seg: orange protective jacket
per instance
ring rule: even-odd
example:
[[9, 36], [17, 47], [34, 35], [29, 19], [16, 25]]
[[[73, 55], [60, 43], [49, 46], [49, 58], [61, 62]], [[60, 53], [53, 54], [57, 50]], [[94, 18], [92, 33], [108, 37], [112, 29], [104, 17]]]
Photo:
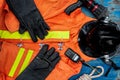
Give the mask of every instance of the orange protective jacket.
[[[84, 55], [80, 49], [79, 50], [78, 41], [77, 43], [78, 39], [79, 30], [81, 29], [82, 25], [89, 21], [94, 20], [82, 13], [80, 9], [78, 9], [71, 13], [71, 15], [69, 16], [64, 13], [64, 10], [71, 4], [77, 1], [78, 0], [34, 0], [37, 6], [44, 18], [47, 23], [50, 27], [50, 31], [60, 31], [62, 32], [67, 31], [67, 38], [62, 37], [60, 38], [59, 36], [56, 38], [49, 36], [51, 37], [44, 39], [46, 40], [39, 40], [39, 41], [35, 43], [29, 38], [23, 38], [23, 35], [18, 34], [19, 22], [12, 12], [9, 9], [5, 1], [6, 0], [0, 0], [0, 38], [1, 43], [0, 50], [0, 80], [15, 80], [15, 79], [20, 73], [20, 72], [24, 70], [25, 68], [32, 60], [38, 52], [40, 48], [40, 44], [47, 44], [51, 46], [49, 47], [55, 47], [58, 52], [60, 53], [61, 59], [59, 63], [57, 64], [55, 68], [46, 79], [47, 80], [68, 80], [69, 77], [79, 72], [82, 66], [81, 63], [75, 63], [73, 62], [64, 55], [64, 54], [68, 47], [69, 48], [73, 49], [76, 52], [85, 60], [87, 61], [91, 60], [91, 58]], [[28, 55], [31, 54], [31, 57], [29, 57], [29, 61], [26, 62], [27, 55]], [[19, 60], [17, 56], [22, 52], [21, 58]], [[17, 46], [20, 42], [22, 45], [23, 46]], [[14, 36], [14, 32], [16, 34], [17, 32], [17, 37], [15, 34]], [[26, 63], [26, 65], [24, 66], [22, 65]], [[28, 34], [26, 35], [29, 37], [30, 37]], [[15, 64], [16, 62], [17, 66], [16, 67]], [[15, 66], [15, 68], [16, 69], [12, 68]], [[62, 48], [61, 50], [58, 48]], [[60, 34], [60, 35], [64, 36], [61, 34]], [[6, 34], [7, 36], [7, 37], [5, 36]], [[62, 44], [62, 46], [59, 45]]]

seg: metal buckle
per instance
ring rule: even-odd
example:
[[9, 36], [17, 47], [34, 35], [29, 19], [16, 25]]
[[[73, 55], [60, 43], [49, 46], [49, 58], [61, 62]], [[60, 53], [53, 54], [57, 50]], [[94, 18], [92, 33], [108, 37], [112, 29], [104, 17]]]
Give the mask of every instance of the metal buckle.
[[59, 42], [58, 45], [58, 50], [63, 50], [63, 42]]
[[42, 43], [39, 44], [41, 50], [41, 48], [42, 48], [44, 44]]

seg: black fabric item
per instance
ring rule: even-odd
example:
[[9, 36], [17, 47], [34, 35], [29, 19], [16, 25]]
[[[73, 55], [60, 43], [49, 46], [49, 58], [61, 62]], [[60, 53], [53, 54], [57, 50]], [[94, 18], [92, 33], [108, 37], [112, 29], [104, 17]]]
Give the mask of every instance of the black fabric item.
[[110, 66], [105, 74], [106, 78], [107, 77], [109, 73], [112, 68], [115, 70], [120, 70], [120, 67], [116, 64], [110, 59], [105, 60], [107, 59], [104, 58], [101, 58], [101, 60], [105, 63]]
[[12, 12], [13, 12], [19, 21], [20, 23], [19, 33], [21, 33], [21, 34], [25, 32], [27, 29], [33, 41], [36, 42], [37, 40], [37, 35], [40, 39], [44, 39], [44, 37], [48, 34], [47, 30], [51, 29], [49, 27], [44, 20], [41, 14], [37, 8], [34, 2], [34, 0], [6, 0], [7, 3]]
[[101, 57], [105, 55], [109, 55], [111, 56], [115, 54], [117, 50], [120, 43], [120, 30], [118, 26], [116, 26], [118, 25], [112, 22], [105, 23], [101, 21], [92, 21], [87, 23], [82, 27], [82, 29], [80, 31], [78, 38], [79, 36], [79, 46], [81, 50], [82, 50], [84, 54], [88, 55], [88, 56], [96, 58]]
[[59, 53], [57, 52], [55, 52], [55, 48], [50, 48], [48, 51], [48, 45], [44, 45], [38, 54], [28, 66], [16, 79], [17, 80], [45, 80], [45, 79], [55, 67], [58, 62], [59, 62], [60, 58]]
[[90, 12], [91, 10], [91, 12], [95, 17], [96, 19], [100, 19], [104, 17], [107, 17], [108, 15], [108, 11], [107, 7], [104, 6], [95, 2], [95, 0], [76, 0], [78, 1], [74, 3], [67, 7], [64, 12], [68, 15], [72, 14], [70, 13], [72, 12], [78, 8], [80, 7], [84, 7], [88, 9]]
[[80, 0], [83, 2], [83, 6], [84, 6], [89, 9], [94, 16], [96, 17], [94, 18], [100, 19], [104, 17], [107, 17], [109, 12], [108, 11], [107, 7], [104, 6], [100, 4], [95, 2], [95, 0], [90, 1], [92, 0]]
[[91, 11], [95, 17], [96, 19], [100, 19], [104, 17], [108, 16], [109, 12], [108, 13], [108, 8], [102, 5], [98, 4], [97, 6], [99, 7], [94, 11], [93, 12]]

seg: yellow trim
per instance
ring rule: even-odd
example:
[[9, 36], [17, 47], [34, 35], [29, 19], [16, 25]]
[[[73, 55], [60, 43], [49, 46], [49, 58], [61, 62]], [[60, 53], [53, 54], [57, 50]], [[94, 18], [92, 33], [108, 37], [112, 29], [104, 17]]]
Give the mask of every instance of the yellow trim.
[[16, 58], [14, 62], [10, 71], [8, 75], [11, 77], [13, 77], [16, 70], [22, 57], [25, 50], [24, 48], [20, 48], [20, 49]]
[[[26, 32], [23, 33], [25, 34], [19, 34], [19, 32], [14, 32], [12, 33], [8, 31], [4, 30], [0, 30], [0, 34], [1, 32], [0, 37], [3, 39], [31, 39], [29, 34], [26, 30]], [[69, 39], [70, 35], [70, 32], [68, 31], [48, 31], [48, 35], [44, 38], [47, 39]]]
[[4, 31], [0, 30], [0, 39], [2, 35], [2, 32]]
[[45, 39], [53, 38], [58, 39], [69, 39], [69, 31], [49, 31], [47, 37], [46, 35]]
[[19, 34], [19, 32], [14, 32], [12, 33], [8, 31], [2, 30], [4, 31], [0, 31], [2, 32], [1, 37], [1, 38], [6, 39], [22, 39], [20, 38], [26, 39], [30, 39], [30, 37], [28, 33], [28, 32], [23, 33], [25, 34]]
[[19, 72], [19, 74], [27, 67], [33, 54], [33, 51], [31, 50], [29, 50], [27, 55], [25, 59]]

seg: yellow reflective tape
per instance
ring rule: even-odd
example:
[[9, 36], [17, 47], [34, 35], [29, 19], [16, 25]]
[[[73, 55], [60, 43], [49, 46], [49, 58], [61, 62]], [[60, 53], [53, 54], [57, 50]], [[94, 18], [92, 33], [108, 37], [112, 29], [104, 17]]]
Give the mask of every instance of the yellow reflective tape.
[[1, 38], [6, 39], [22, 39], [20, 38], [25, 39], [30, 39], [30, 37], [28, 33], [28, 32], [23, 33], [25, 34], [19, 34], [19, 32], [13, 32], [5, 31], [6, 30], [2, 31]]
[[70, 35], [69, 31], [49, 31], [47, 36], [44, 38], [47, 39], [51, 38], [56, 39], [69, 39], [69, 33]]
[[3, 31], [1, 29], [0, 32], [0, 38], [1, 36]]
[[[2, 30], [0, 30], [1, 34], [0, 37], [3, 39], [22, 39], [20, 38], [25, 39], [31, 39], [31, 38], [28, 32], [26, 32], [28, 31], [24, 32], [24, 34], [19, 34], [19, 32], [14, 32], [12, 33], [8, 31]], [[48, 35], [44, 38], [47, 39], [69, 39], [70, 33], [69, 31], [48, 31]]]
[[27, 67], [29, 63], [32, 56], [33, 52], [32, 50], [29, 50], [25, 59], [19, 72], [19, 74]]
[[22, 57], [25, 50], [24, 48], [20, 48], [20, 49], [16, 58], [14, 62], [10, 71], [8, 75], [11, 77], [13, 77], [16, 70]]

